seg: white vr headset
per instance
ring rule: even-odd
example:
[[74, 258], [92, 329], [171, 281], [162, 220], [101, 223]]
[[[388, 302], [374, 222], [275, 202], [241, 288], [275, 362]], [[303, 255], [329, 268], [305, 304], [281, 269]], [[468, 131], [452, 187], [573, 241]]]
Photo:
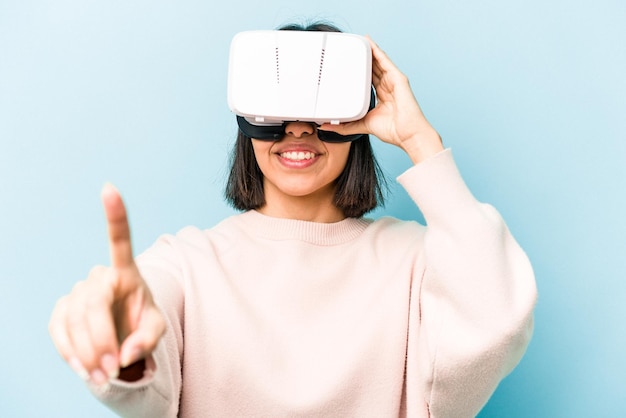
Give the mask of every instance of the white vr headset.
[[[358, 35], [334, 32], [265, 30], [240, 32], [231, 41], [228, 78], [228, 104], [232, 112], [236, 114], [239, 125], [245, 135], [259, 139], [278, 139], [285, 133], [279, 129], [287, 122], [296, 121], [310, 122], [320, 125], [324, 123], [337, 124], [361, 119], [376, 104], [371, 82], [372, 60], [371, 48], [367, 39]], [[349, 141], [357, 138], [340, 137], [331, 142]]]

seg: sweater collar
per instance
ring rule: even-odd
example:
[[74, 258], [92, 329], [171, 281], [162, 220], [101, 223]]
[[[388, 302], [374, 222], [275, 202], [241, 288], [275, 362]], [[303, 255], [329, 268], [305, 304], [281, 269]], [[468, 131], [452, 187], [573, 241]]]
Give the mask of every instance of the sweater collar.
[[255, 210], [250, 210], [236, 217], [243, 228], [250, 234], [272, 240], [295, 240], [307, 242], [314, 245], [327, 246], [342, 244], [354, 239], [362, 233], [373, 220], [365, 218], [347, 218], [341, 221], [333, 223], [323, 223], [271, 217], [260, 213]]

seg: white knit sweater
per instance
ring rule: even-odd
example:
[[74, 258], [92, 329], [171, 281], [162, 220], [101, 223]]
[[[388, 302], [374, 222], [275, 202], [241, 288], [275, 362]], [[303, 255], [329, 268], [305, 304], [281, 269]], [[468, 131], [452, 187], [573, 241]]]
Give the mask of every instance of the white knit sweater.
[[254, 211], [230, 217], [208, 231], [187, 227], [174, 236], [164, 236], [137, 261], [168, 321], [168, 330], [151, 359], [144, 379], [133, 383], [114, 381], [105, 392], [94, 390], [100, 399], [123, 416], [160, 417], [475, 417], [503, 377], [517, 365], [530, 340], [536, 289], [531, 265], [494, 208], [476, 201], [460, 177], [449, 149], [407, 170], [398, 179], [423, 212], [428, 227], [387, 217], [376, 221], [351, 218], [332, 224], [271, 218]]

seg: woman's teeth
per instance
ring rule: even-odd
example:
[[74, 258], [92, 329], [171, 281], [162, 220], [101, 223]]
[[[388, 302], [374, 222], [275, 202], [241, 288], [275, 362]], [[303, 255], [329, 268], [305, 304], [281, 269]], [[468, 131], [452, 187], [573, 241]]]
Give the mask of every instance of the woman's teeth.
[[279, 155], [283, 158], [296, 161], [304, 160], [308, 160], [313, 158], [316, 156], [314, 153], [308, 152], [284, 152]]

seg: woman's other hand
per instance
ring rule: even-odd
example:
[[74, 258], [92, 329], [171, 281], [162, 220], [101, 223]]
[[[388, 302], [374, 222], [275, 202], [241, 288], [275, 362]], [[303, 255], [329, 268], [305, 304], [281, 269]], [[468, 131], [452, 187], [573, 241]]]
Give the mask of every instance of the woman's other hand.
[[400, 147], [407, 153], [415, 164], [442, 150], [443, 146], [439, 135], [426, 119], [413, 93], [408, 79], [376, 44], [368, 37], [372, 50], [372, 81], [375, 88], [378, 100], [376, 107], [359, 120], [338, 125], [325, 124], [320, 128], [346, 135], [360, 133], [372, 134], [383, 141]]

